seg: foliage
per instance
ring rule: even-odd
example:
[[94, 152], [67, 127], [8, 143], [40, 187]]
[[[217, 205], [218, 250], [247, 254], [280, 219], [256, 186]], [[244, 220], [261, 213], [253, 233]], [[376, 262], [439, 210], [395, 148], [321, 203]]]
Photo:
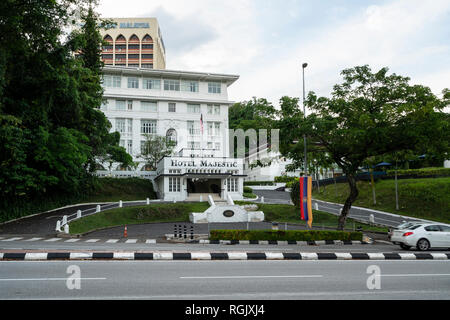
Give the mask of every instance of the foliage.
[[[433, 175], [438, 176], [450, 176], [450, 168], [423, 168], [421, 169], [415, 169], [401, 170], [397, 170], [397, 175], [408, 175], [427, 176]], [[388, 170], [386, 175], [390, 175], [390, 176], [395, 174], [395, 170]]]
[[335, 86], [330, 98], [318, 97], [311, 91], [306, 100], [306, 105], [312, 112], [305, 121], [295, 106], [283, 105], [280, 113], [281, 141], [287, 141], [281, 148], [282, 153], [300, 164], [304, 155], [298, 144], [292, 144], [291, 141], [300, 141], [305, 133], [308, 141], [308, 148], [320, 165], [327, 166], [335, 162], [348, 178], [350, 193], [346, 200], [339, 221], [339, 229], [343, 229], [351, 204], [359, 197], [355, 177], [357, 172], [370, 158], [407, 150], [417, 153], [425, 154], [448, 155], [450, 136], [450, 122], [448, 116], [441, 111], [449, 102], [449, 96], [440, 99], [433, 94], [429, 88], [419, 85], [408, 85], [409, 78], [393, 74], [388, 76], [388, 68], [383, 68], [373, 74], [369, 66], [361, 66], [341, 71], [345, 82]]
[[141, 155], [152, 168], [156, 169], [158, 161], [165, 157], [172, 155], [174, 149], [176, 144], [173, 140], [168, 139], [164, 136], [160, 136], [148, 134], [146, 134], [145, 137], [144, 150]]
[[362, 241], [362, 232], [330, 231], [306, 230], [307, 231], [299, 230], [276, 231], [268, 230], [210, 230], [210, 240], [238, 240], [283, 241], [318, 241], [323, 240]]
[[[381, 180], [376, 183], [377, 195], [377, 204], [373, 205], [370, 183], [363, 181], [356, 182], [359, 192], [359, 197], [353, 204], [357, 206], [423, 219], [446, 223], [450, 223], [450, 177], [442, 178], [412, 179], [398, 180], [399, 200], [399, 210], [396, 210], [395, 191], [395, 180]], [[313, 198], [336, 203], [344, 203], [349, 192], [349, 186], [346, 184], [337, 184], [337, 186], [331, 185], [322, 188], [321, 194], [313, 189]]]
[[292, 176], [276, 176], [274, 180], [274, 182], [279, 183], [285, 183], [289, 182], [294, 181], [297, 179], [298, 179], [298, 177]]
[[[80, 198], [90, 186], [96, 160], [109, 154], [116, 161], [128, 161], [132, 159], [118, 144], [117, 136], [109, 133], [110, 124], [100, 109], [103, 91], [100, 82], [101, 64], [99, 50], [101, 45], [96, 16], [93, 10], [94, 0], [24, 1], [4, 0], [0, 2], [0, 86], [0, 192], [2, 196], [0, 203], [0, 215], [11, 217], [11, 213], [23, 215], [18, 208], [29, 208], [28, 202], [68, 198]], [[63, 30], [74, 29], [81, 24], [81, 28], [69, 35]], [[82, 18], [77, 20], [76, 13]]]
[[244, 181], [244, 185], [247, 186], [273, 186], [274, 184], [274, 182], [270, 181]]

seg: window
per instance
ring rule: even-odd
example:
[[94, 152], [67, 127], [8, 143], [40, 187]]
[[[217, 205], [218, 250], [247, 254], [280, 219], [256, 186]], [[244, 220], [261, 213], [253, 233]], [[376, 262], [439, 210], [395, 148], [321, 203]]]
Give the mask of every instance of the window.
[[440, 232], [441, 230], [439, 226], [437, 225], [434, 225], [426, 227], [424, 229], [429, 232]]
[[132, 111], [133, 109], [133, 102], [132, 100], [128, 100], [127, 103], [127, 109], [128, 111]]
[[220, 115], [220, 105], [216, 105], [208, 104], [207, 107], [207, 113], [213, 115], [211, 114]]
[[168, 106], [168, 112], [176, 112], [176, 103], [169, 103]]
[[142, 44], [142, 49], [153, 49], [153, 44]]
[[121, 86], [121, 77], [119, 76], [114, 76], [107, 75], [103, 76], [103, 85], [106, 87], [116, 87], [120, 88]]
[[133, 148], [132, 140], [128, 140], [127, 143], [127, 148], [126, 146], [127, 153], [132, 154], [132, 146]]
[[125, 51], [126, 49], [126, 45], [124, 45], [116, 44], [115, 49], [116, 47], [116, 52], [118, 52]]
[[157, 111], [157, 103], [155, 102], [141, 101], [141, 111], [146, 112], [152, 112], [156, 113]]
[[[116, 121], [116, 131], [120, 133], [125, 133], [125, 119], [121, 119], [117, 118]], [[122, 145], [125, 146], [125, 143]]]
[[187, 121], [188, 131], [190, 136], [198, 135], [200, 134], [199, 123], [197, 122], [191, 121]]
[[143, 59], [153, 59], [153, 54], [142, 54], [141, 57]]
[[118, 111], [125, 111], [126, 109], [126, 101], [124, 100], [116, 100], [116, 106], [115, 110]]
[[209, 136], [213, 136], [214, 134], [214, 123], [212, 122], [207, 122], [207, 135]]
[[169, 91], [180, 91], [180, 81], [178, 80], [164, 80], [164, 90]]
[[126, 54], [116, 54], [115, 57], [115, 61], [118, 62], [122, 62], [124, 63], [126, 59]]
[[112, 86], [115, 88], [120, 88], [121, 86], [121, 77], [119, 76], [113, 76], [112, 79]]
[[180, 192], [181, 190], [180, 178], [173, 177], [169, 177], [169, 192]]
[[234, 178], [230, 178], [228, 179], [227, 180], [227, 191], [230, 192], [238, 192], [238, 185], [237, 183], [238, 179]]
[[161, 86], [161, 81], [158, 79], [154, 79], [144, 78], [143, 81], [143, 88], [146, 89], [151, 89], [160, 90]]
[[135, 60], [139, 59], [139, 55], [137, 54], [128, 54], [128, 59], [133, 59]]
[[128, 134], [132, 135], [132, 129], [133, 119], [127, 119], [127, 130]]
[[141, 66], [142, 68], [146, 68], [153, 69], [153, 64], [141, 64]]
[[215, 150], [220, 151], [220, 143], [215, 143]]
[[141, 120], [141, 134], [156, 134], [157, 130], [157, 124], [156, 120]]
[[139, 44], [129, 44], [128, 47], [129, 50], [139, 50]]
[[188, 141], [188, 148], [191, 149], [200, 149], [200, 142]]
[[111, 54], [102, 54], [102, 59], [111, 60], [113, 59], [113, 55]]
[[189, 104], [188, 103], [187, 108], [188, 113], [200, 113], [200, 105], [196, 104]]
[[166, 133], [166, 138], [167, 140], [175, 143], [176, 145], [177, 141], [177, 133], [175, 129], [169, 129]]
[[220, 136], [220, 124], [219, 122], [215, 122], [214, 124], [215, 130], [215, 134], [216, 136]]
[[213, 143], [212, 142], [208, 142], [207, 145], [207, 149], [211, 149], [209, 150], [213, 149]]
[[182, 91], [193, 92], [199, 92], [199, 83], [196, 81], [183, 81], [181, 85], [181, 89]]
[[221, 93], [221, 83], [213, 82], [209, 82], [208, 85], [208, 93], [219, 94]]
[[139, 88], [139, 79], [134, 77], [129, 77], [128, 80], [128, 88], [137, 88], [135, 89]]

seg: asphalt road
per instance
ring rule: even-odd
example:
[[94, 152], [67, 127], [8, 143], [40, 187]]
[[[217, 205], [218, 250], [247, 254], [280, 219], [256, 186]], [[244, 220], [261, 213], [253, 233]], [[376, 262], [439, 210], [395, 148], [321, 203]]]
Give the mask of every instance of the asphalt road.
[[[224, 261], [211, 262], [191, 261], [153, 261], [149, 262], [125, 261], [75, 261], [32, 262], [0, 261], [0, 299], [162, 299], [217, 300], [314, 299], [339, 299], [360, 300], [371, 299], [406, 300], [439, 299], [450, 300], [450, 265], [448, 261]], [[373, 270], [381, 272], [375, 278]]]

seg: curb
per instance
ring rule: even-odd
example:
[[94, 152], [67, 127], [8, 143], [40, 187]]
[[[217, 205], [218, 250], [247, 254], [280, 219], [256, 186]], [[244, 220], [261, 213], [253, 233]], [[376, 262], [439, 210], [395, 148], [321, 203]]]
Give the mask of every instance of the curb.
[[182, 260], [188, 261], [211, 260], [450, 260], [450, 253], [315, 253], [273, 252], [180, 252], [94, 252], [76, 252], [30, 253], [9, 252], [7, 253], [0, 253], [0, 260], [27, 261], [45, 260], [49, 261], [54, 260], [152, 260], [156, 261], [161, 260], [167, 261]]
[[361, 245], [371, 244], [371, 242], [361, 241], [332, 240], [310, 241], [291, 241], [265, 240], [267, 241], [261, 240], [194, 240], [189, 243], [209, 244], [232, 245], [300, 245], [305, 246], [310, 245], [314, 246], [321, 245]]

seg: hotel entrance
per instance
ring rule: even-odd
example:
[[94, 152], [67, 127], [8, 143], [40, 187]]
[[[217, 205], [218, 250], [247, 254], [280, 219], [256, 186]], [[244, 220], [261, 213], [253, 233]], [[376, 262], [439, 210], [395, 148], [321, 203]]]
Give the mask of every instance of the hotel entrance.
[[194, 199], [198, 199], [202, 195], [204, 201], [207, 201], [208, 194], [212, 196], [214, 200], [220, 200], [222, 197], [222, 189], [221, 187], [222, 183], [221, 179], [199, 178], [189, 178], [185, 181], [187, 181], [187, 188], [188, 198]]

